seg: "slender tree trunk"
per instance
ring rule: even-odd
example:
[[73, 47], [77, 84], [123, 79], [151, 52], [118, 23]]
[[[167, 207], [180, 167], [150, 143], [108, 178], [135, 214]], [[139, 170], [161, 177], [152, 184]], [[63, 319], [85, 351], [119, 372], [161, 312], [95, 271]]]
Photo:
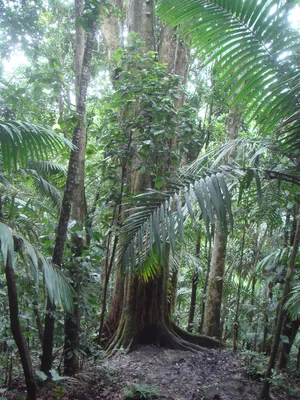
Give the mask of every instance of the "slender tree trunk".
[[[222, 331], [220, 318], [221, 314], [221, 309], [223, 286], [223, 282], [225, 266], [227, 239], [226, 235], [222, 231], [221, 227], [216, 222], [211, 270], [209, 279], [206, 306], [204, 318], [204, 333], [210, 336], [214, 336], [221, 340]], [[240, 124], [241, 114], [237, 108], [233, 110], [229, 110], [227, 125], [227, 135], [228, 139], [233, 140], [237, 138]], [[231, 162], [235, 156], [235, 149], [234, 147], [228, 156], [228, 162]]]
[[[187, 328], [188, 332], [192, 332], [193, 329], [195, 312], [196, 304], [197, 291], [198, 277], [199, 273], [198, 272], [198, 267], [197, 267], [194, 272], [192, 280], [192, 289], [189, 314], [188, 324]], [[199, 257], [201, 244], [201, 231], [199, 230], [197, 234], [196, 253], [196, 257], [200, 258]]]
[[[85, 214], [85, 188], [84, 184], [85, 170], [86, 127], [86, 97], [89, 79], [90, 64], [94, 43], [96, 27], [94, 22], [85, 40], [85, 31], [83, 26], [77, 22], [76, 25], [75, 39], [76, 43], [75, 52], [75, 77], [76, 99], [76, 108], [79, 119], [78, 124], [78, 135], [77, 170], [72, 202], [72, 219], [76, 221], [76, 224], [79, 231], [83, 229]], [[72, 280], [74, 289], [77, 295], [77, 302], [74, 298], [74, 312], [65, 315], [64, 372], [65, 375], [73, 375], [79, 372], [78, 350], [80, 346], [79, 340], [80, 320], [81, 317], [79, 300], [81, 295], [82, 281], [83, 280], [82, 267], [77, 260], [82, 256], [84, 244], [84, 240], [83, 236], [74, 231], [71, 238], [72, 258], [72, 264], [70, 268], [70, 273]], [[82, 18], [84, 11], [84, 0], [75, 0], [75, 12], [76, 20], [78, 21]]]
[[278, 369], [283, 369], [287, 366], [291, 349], [300, 326], [300, 320], [298, 319], [292, 321], [289, 317], [287, 313], [286, 315], [282, 334], [287, 337], [289, 341], [288, 343], [284, 342], [281, 343], [281, 347], [279, 356], [278, 361]]
[[[221, 329], [222, 339], [223, 341], [223, 336], [224, 328], [226, 317], [228, 306], [229, 303], [230, 305], [231, 297], [230, 295], [224, 302], [223, 300], [223, 305], [221, 315]], [[235, 266], [235, 263], [233, 262], [230, 267], [227, 273], [225, 274], [224, 279], [226, 278], [227, 282], [230, 283]]]
[[236, 308], [234, 324], [234, 331], [233, 348], [233, 352], [236, 353], [237, 351], [238, 338], [239, 328], [239, 324], [238, 322], [239, 318], [240, 302], [240, 298], [242, 282], [242, 267], [244, 250], [245, 240], [246, 226], [244, 223], [243, 238], [242, 236], [241, 251], [241, 256], [238, 269], [239, 280], [238, 285], [237, 301]]
[[204, 318], [206, 305], [206, 296], [208, 285], [211, 267], [211, 244], [212, 240], [210, 236], [206, 242], [206, 244], [208, 240], [207, 257], [207, 268], [205, 280], [202, 292], [201, 312], [200, 317], [200, 321], [198, 331], [199, 335], [203, 333]]
[[[66, 184], [63, 198], [60, 216], [56, 232], [56, 237], [52, 260], [57, 266], [61, 266], [63, 256], [63, 252], [67, 235], [67, 228], [71, 210], [71, 206], [74, 196], [74, 192], [79, 180], [78, 173], [80, 164], [82, 135], [82, 129], [84, 122], [86, 97], [89, 78], [90, 73], [89, 68], [92, 54], [97, 22], [93, 21], [89, 33], [85, 50], [83, 56], [81, 49], [75, 60], [78, 65], [75, 67], [76, 71], [76, 82], [80, 82], [80, 101], [77, 105], [77, 113], [81, 117], [74, 131], [72, 142], [75, 148], [71, 151], [68, 169]], [[41, 364], [41, 370], [48, 375], [52, 366], [54, 327], [54, 315], [55, 307], [48, 298], [47, 305], [47, 309], [45, 321], [43, 348]], [[79, 47], [82, 40], [82, 31], [75, 37]], [[76, 0], [76, 7], [83, 7], [83, 0]], [[83, 60], [81, 66], [79, 64], [81, 59]]]
[[269, 306], [269, 302], [267, 294], [267, 291], [265, 291], [264, 298], [265, 296], [263, 307], [263, 321], [264, 325], [263, 340], [261, 350], [264, 354], [267, 350], [267, 342], [268, 328], [268, 324]]
[[17, 345], [21, 360], [26, 384], [27, 394], [26, 400], [35, 400], [37, 397], [37, 389], [33, 370], [29, 352], [28, 345], [25, 338], [19, 321], [18, 300], [15, 278], [12, 264], [10, 254], [8, 254], [7, 259], [5, 271], [8, 291], [8, 296], [10, 312], [10, 316], [11, 328], [14, 339]]
[[212, 258], [211, 269], [208, 286], [204, 319], [204, 334], [210, 336], [215, 337], [220, 340], [221, 338], [221, 323], [220, 319], [222, 296], [223, 282], [226, 252], [226, 243], [227, 245], [226, 234], [221, 229], [217, 221], [214, 236], [214, 244]]
[[285, 282], [279, 308], [276, 327], [271, 353], [268, 366], [265, 374], [265, 378], [263, 387], [261, 395], [261, 399], [269, 399], [270, 397], [269, 393], [271, 384], [270, 379], [272, 375], [273, 368], [274, 370], [277, 353], [279, 347], [283, 321], [284, 313], [284, 306], [287, 300], [287, 297], [289, 293], [295, 265], [296, 261], [296, 257], [298, 253], [298, 249], [300, 241], [300, 220], [298, 216], [294, 239], [293, 247], [285, 279]]
[[[27, 392], [26, 400], [36, 400], [37, 396], [37, 389], [31, 360], [28, 345], [24, 336], [20, 322], [19, 317], [18, 299], [16, 283], [13, 266], [10, 252], [7, 252], [7, 259], [3, 261], [6, 262], [5, 269], [6, 280], [8, 293], [8, 298], [10, 318], [10, 322], [12, 334], [17, 346], [20, 356], [24, 374]], [[3, 211], [2, 210], [2, 199], [0, 194], [0, 222], [4, 223]]]

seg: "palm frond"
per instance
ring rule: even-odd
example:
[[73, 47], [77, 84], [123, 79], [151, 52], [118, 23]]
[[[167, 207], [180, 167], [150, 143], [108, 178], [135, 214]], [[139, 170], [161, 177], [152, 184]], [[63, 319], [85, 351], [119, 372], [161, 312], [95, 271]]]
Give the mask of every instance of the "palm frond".
[[7, 259], [9, 255], [13, 266], [14, 267], [15, 265], [14, 244], [13, 236], [11, 231], [4, 223], [0, 222], [0, 235], [1, 253], [3, 260], [4, 268], [6, 267]]
[[60, 209], [62, 196], [61, 198], [61, 193], [58, 189], [45, 179], [41, 176], [34, 170], [27, 170], [27, 172], [29, 172], [33, 179], [34, 186], [38, 194], [43, 198], [44, 198], [48, 199], [58, 212]]
[[60, 151], [67, 146], [71, 148], [75, 147], [68, 140], [54, 133], [50, 130], [41, 125], [35, 125], [27, 122], [13, 121], [0, 121], [0, 141], [2, 160], [2, 167], [6, 170], [10, 171], [12, 167], [16, 167], [18, 162], [22, 167], [27, 166], [30, 159], [47, 160], [49, 154]]
[[299, 98], [300, 91], [299, 78], [299, 68], [294, 54], [300, 40], [300, 33], [290, 27], [287, 16], [287, 7], [292, 7], [296, 2], [280, 7], [280, 0], [267, 0], [259, 2], [251, 0], [238, 1], [218, 0], [160, 0], [158, 4], [158, 11], [163, 20], [171, 26], [180, 26], [179, 30], [187, 42], [198, 51], [201, 58], [206, 64], [215, 61], [215, 72], [214, 79], [229, 93], [228, 97], [232, 99], [231, 106], [244, 110], [244, 115], [255, 119], [264, 134], [277, 129], [281, 131], [283, 143], [294, 148], [300, 144], [298, 132], [300, 123]]
[[19, 241], [23, 257], [29, 259], [30, 263], [29, 265], [33, 276], [35, 287], [38, 288], [39, 282], [39, 270], [41, 269], [43, 273], [45, 282], [50, 300], [57, 306], [62, 306], [65, 310], [69, 312], [73, 311], [73, 298], [75, 295], [74, 291], [64, 275], [52, 262], [39, 253], [35, 247], [27, 240], [22, 236], [14, 232], [12, 233], [17, 239]]
[[42, 161], [38, 160], [32, 161], [30, 160], [28, 165], [27, 168], [31, 170], [33, 169], [34, 170], [38, 173], [43, 176], [51, 177], [55, 177], [59, 176], [60, 177], [64, 176], [64, 178], [67, 174], [67, 168], [55, 162], [47, 160]]
[[47, 288], [49, 299], [57, 306], [61, 306], [68, 312], [73, 312], [73, 298], [77, 295], [69, 283], [64, 275], [51, 261], [40, 255], [40, 261], [43, 271]]
[[203, 220], [209, 232], [209, 224], [214, 224], [216, 217], [220, 222], [221, 227], [227, 232], [228, 226], [227, 219], [228, 215], [230, 223], [232, 222], [231, 202], [224, 176], [220, 173], [208, 175], [198, 180], [196, 178], [193, 183], [189, 176], [189, 183], [185, 185], [181, 185], [173, 192], [161, 192], [150, 190], [144, 194], [136, 196], [137, 203], [135, 207], [127, 211], [129, 214], [123, 225], [120, 233], [119, 246], [119, 257], [122, 261], [123, 270], [129, 266], [134, 270], [138, 267], [140, 268], [148, 254], [153, 258], [154, 248], [159, 261], [163, 263], [165, 255], [166, 244], [169, 243], [172, 253], [175, 254], [175, 241], [178, 234], [182, 243], [184, 242], [184, 221], [189, 214], [194, 219], [194, 207], [199, 207]]
[[54, 304], [62, 306], [67, 311], [71, 312], [73, 309], [73, 303], [74, 291], [60, 270], [38, 252], [32, 244], [23, 237], [16, 233], [3, 223], [0, 222], [0, 232], [1, 254], [3, 259], [4, 267], [5, 269], [8, 255], [10, 255], [13, 267], [15, 267], [14, 236], [19, 243], [20, 251], [24, 260], [28, 259], [35, 285], [38, 289], [39, 277], [39, 268], [42, 268], [44, 275], [49, 297]]
[[296, 285], [291, 291], [290, 296], [285, 305], [285, 308], [293, 320], [300, 318], [300, 285]]
[[286, 248], [276, 250], [272, 252], [259, 262], [256, 267], [256, 271], [268, 271], [272, 270], [277, 267], [281, 264], [285, 264], [291, 253], [291, 248], [286, 247]]
[[204, 269], [207, 265], [207, 260], [204, 258], [200, 258], [192, 254], [186, 250], [184, 249], [177, 249], [177, 247], [174, 253], [175, 254], [170, 254], [170, 258], [169, 263], [171, 271], [173, 269], [180, 269], [183, 265], [189, 269], [193, 271], [197, 270], [200, 274], [202, 273]]

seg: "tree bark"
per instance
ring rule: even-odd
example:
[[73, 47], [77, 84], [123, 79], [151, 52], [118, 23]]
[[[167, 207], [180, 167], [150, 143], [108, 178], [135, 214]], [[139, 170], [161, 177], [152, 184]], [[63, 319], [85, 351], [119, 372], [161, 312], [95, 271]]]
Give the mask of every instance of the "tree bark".
[[[35, 400], [37, 397], [37, 389], [31, 360], [28, 345], [24, 336], [19, 317], [18, 297], [15, 276], [10, 252], [8, 251], [6, 260], [4, 260], [5, 266], [5, 271], [8, 294], [8, 298], [10, 318], [10, 322], [12, 334], [18, 348], [20, 356], [24, 374], [27, 392], [26, 400]], [[4, 218], [2, 204], [2, 197], [0, 193], [0, 222], [4, 224]]]
[[[204, 332], [206, 335], [213, 336], [221, 340], [222, 331], [221, 320], [220, 322], [223, 285], [225, 266], [227, 239], [218, 222], [216, 224], [214, 239], [214, 245], [213, 249], [211, 271], [209, 279], [206, 306], [204, 318]], [[229, 111], [227, 125], [227, 136], [229, 140], [233, 140], [237, 138], [240, 124], [241, 114], [236, 107], [235, 109]], [[226, 160], [230, 162], [235, 158], [235, 147], [233, 147]]]
[[283, 369], [287, 367], [290, 352], [296, 336], [300, 326], [300, 321], [299, 319], [293, 320], [291, 320], [287, 313], [287, 315], [284, 320], [284, 325], [282, 333], [282, 335], [287, 337], [289, 341], [288, 343], [284, 342], [282, 342], [280, 347], [280, 352], [278, 360], [278, 369]]
[[[122, 45], [122, 41], [121, 36], [122, 35], [121, 22], [116, 12], [109, 10], [108, 14], [103, 16], [101, 19], [101, 28], [100, 26], [101, 31], [106, 47], [107, 56], [109, 64], [112, 62], [113, 56], [116, 50]], [[111, 0], [111, 5], [114, 7], [115, 11], [117, 10], [121, 12], [123, 11], [123, 7], [122, 0]]]
[[152, 51], [156, 50], [156, 44], [154, 26], [155, 26], [154, 19], [154, 0], [126, 0], [126, 20], [128, 32], [134, 32], [138, 33], [140, 39], [145, 42], [145, 51]]
[[[76, 221], [77, 228], [80, 232], [83, 228], [85, 216], [85, 188], [84, 184], [85, 172], [86, 125], [86, 97], [90, 73], [90, 66], [93, 49], [96, 30], [95, 21], [92, 25], [85, 39], [85, 31], [82, 25], [77, 22], [76, 26], [75, 39], [76, 43], [75, 52], [75, 77], [76, 99], [76, 109], [79, 119], [78, 124], [77, 167], [75, 185], [72, 198], [72, 219]], [[78, 352], [80, 344], [79, 341], [80, 319], [81, 318], [79, 302], [74, 299], [74, 313], [66, 313], [64, 332], [65, 332], [64, 355], [64, 374], [71, 376], [79, 372]], [[73, 287], [77, 295], [77, 299], [80, 298], [82, 283], [82, 268], [78, 260], [82, 255], [84, 243], [84, 236], [73, 232], [71, 239], [72, 259], [72, 264], [70, 268], [70, 273]], [[83, 0], [75, 0], [75, 14], [78, 21], [82, 18], [84, 10], [84, 4]]]
[[[206, 240], [207, 256], [207, 268], [205, 280], [202, 292], [201, 310], [200, 317], [200, 321], [198, 331], [199, 334], [202, 334], [203, 332], [204, 319], [206, 303], [206, 297], [209, 279], [211, 268], [211, 244], [212, 240], [211, 236]], [[208, 243], [208, 248], [207, 245], [207, 241]]]
[[[195, 310], [196, 306], [196, 299], [197, 293], [198, 277], [199, 273], [198, 272], [198, 268], [196, 268], [193, 275], [192, 282], [192, 290], [191, 297], [189, 314], [187, 330], [188, 332], [192, 332], [194, 323]], [[196, 257], [200, 258], [199, 257], [201, 244], [201, 232], [200, 230], [197, 234], [196, 253]]]
[[220, 319], [222, 298], [223, 280], [225, 263], [227, 242], [225, 233], [221, 229], [218, 223], [216, 223], [214, 238], [214, 244], [212, 258], [211, 269], [208, 286], [204, 319], [204, 334], [209, 336], [216, 337], [219, 341], [221, 338], [221, 323]]
[[17, 291], [13, 267], [10, 254], [8, 254], [7, 259], [5, 271], [7, 284], [10, 315], [11, 330], [19, 352], [22, 364], [26, 384], [27, 394], [26, 400], [35, 400], [37, 397], [37, 389], [33, 370], [29, 352], [28, 345], [25, 338], [21, 327], [19, 318], [18, 301]]
[[240, 300], [241, 289], [242, 281], [242, 267], [244, 250], [245, 240], [246, 227], [246, 223], [245, 222], [244, 227], [242, 240], [241, 249], [241, 256], [238, 268], [239, 279], [238, 286], [237, 300], [235, 316], [234, 325], [234, 331], [233, 348], [233, 352], [236, 353], [237, 351], [238, 340], [239, 326], [238, 322], [239, 318]]

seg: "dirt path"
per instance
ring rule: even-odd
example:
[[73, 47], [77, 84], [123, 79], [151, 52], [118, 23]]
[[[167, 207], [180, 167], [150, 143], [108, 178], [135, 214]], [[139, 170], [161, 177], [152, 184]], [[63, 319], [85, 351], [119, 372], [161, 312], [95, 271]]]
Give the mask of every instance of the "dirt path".
[[127, 384], [134, 382], [140, 385], [150, 386], [157, 389], [157, 393], [152, 397], [157, 399], [180, 400], [204, 399], [245, 400], [249, 400], [257, 398], [258, 390], [257, 386], [244, 377], [244, 368], [238, 359], [233, 356], [231, 352], [216, 350], [212, 350], [196, 353], [163, 349], [150, 346], [144, 346], [127, 355], [120, 354], [113, 359], [106, 362], [107, 368], [120, 383], [119, 388]]
[[[163, 349], [152, 346], [143, 346], [128, 354], [120, 352], [111, 359], [100, 361], [99, 365], [91, 367], [72, 378], [67, 378], [39, 389], [39, 400], [99, 400], [104, 399], [108, 400], [135, 399], [170, 400], [251, 400], [258, 399], [260, 390], [260, 384], [249, 380], [245, 374], [245, 368], [241, 360], [233, 355], [231, 351], [225, 350], [206, 350], [202, 352], [187, 352]], [[17, 399], [24, 399], [24, 385], [20, 386], [14, 390], [4, 394], [8, 400]], [[297, 396], [292, 396], [273, 390], [273, 400], [300, 400]], [[131, 392], [131, 398], [125, 395]], [[132, 395], [136, 392], [136, 398]]]

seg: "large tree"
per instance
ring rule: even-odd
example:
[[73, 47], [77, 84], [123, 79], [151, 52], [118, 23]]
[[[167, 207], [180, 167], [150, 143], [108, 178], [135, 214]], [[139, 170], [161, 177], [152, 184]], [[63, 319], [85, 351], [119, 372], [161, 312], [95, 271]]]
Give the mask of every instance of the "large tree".
[[[217, 343], [208, 339], [188, 335], [172, 325], [169, 313], [170, 309], [168, 302], [169, 268], [169, 245], [166, 245], [163, 257], [154, 259], [149, 262], [156, 264], [153, 268], [155, 272], [148, 280], [139, 272], [123, 274], [120, 270], [117, 276], [112, 304], [106, 323], [106, 334], [111, 333], [107, 346], [109, 351], [122, 346], [126, 348], [130, 348], [140, 343], [153, 343], [173, 348], [189, 349], [189, 340], [193, 341], [192, 348], [202, 344], [213, 346]], [[127, 0], [126, 5], [126, 24], [129, 32], [136, 32], [142, 41], [145, 52], [157, 50], [155, 24], [155, 17], [154, 2], [142, 2]], [[177, 35], [177, 28], [170, 29], [162, 26], [160, 32], [159, 54], [158, 59], [166, 65], [166, 71], [175, 75], [180, 75], [183, 83], [188, 69], [188, 51], [182, 40]], [[144, 159], [138, 150], [138, 145], [133, 150], [132, 159], [128, 164], [124, 183], [130, 188], [130, 194], [136, 195], [150, 188], [156, 188], [153, 180], [151, 160], [148, 160], [147, 169], [143, 168]], [[165, 153], [165, 160], [162, 164], [162, 172], [170, 176], [174, 167], [172, 156], [179, 145], [176, 133], [177, 129], [175, 125], [173, 137], [165, 140], [165, 144], [168, 148]], [[120, 36], [117, 28], [113, 29], [106, 19], [102, 24], [102, 30], [110, 55], [116, 44], [116, 37]], [[178, 92], [178, 98], [173, 105], [179, 109], [183, 104], [184, 97], [182, 92]], [[108, 17], [110, 23], [119, 23], [110, 13]], [[155, 119], [155, 114], [147, 109], [146, 113]], [[119, 242], [121, 256], [124, 237]], [[137, 135], [133, 134], [132, 139], [137, 141], [140, 131]], [[165, 114], [166, 119], [172, 116]], [[122, 267], [119, 260], [119, 268]], [[119, 78], [122, 80], [122, 73]], [[115, 3], [116, 8], [119, 3]]]

